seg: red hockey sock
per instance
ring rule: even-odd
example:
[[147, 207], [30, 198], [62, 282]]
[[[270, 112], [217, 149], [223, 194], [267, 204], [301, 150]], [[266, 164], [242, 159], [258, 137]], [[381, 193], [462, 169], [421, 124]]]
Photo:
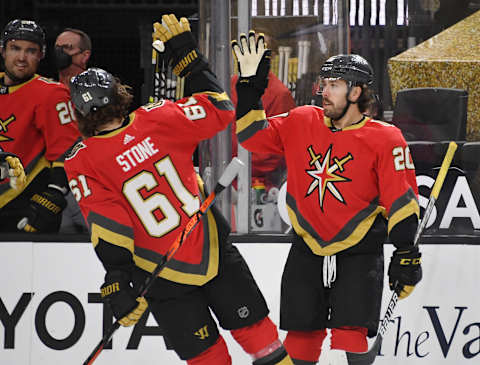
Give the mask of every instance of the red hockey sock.
[[210, 347], [202, 353], [191, 359], [187, 360], [187, 365], [210, 365], [214, 364], [219, 365], [232, 365], [232, 360], [228, 352], [227, 346], [222, 336], [219, 336], [218, 340], [216, 341], [214, 345]]
[[265, 318], [254, 324], [253, 325], [230, 331], [235, 340], [240, 344], [244, 351], [250, 354], [255, 354], [269, 345], [278, 339], [278, 332], [276, 327], [269, 317], [265, 317]]
[[368, 346], [367, 337], [368, 329], [363, 327], [355, 327], [345, 326], [338, 328], [333, 328], [331, 331], [332, 334], [331, 339], [331, 348], [344, 350], [350, 352], [364, 352], [368, 350]]
[[307, 361], [316, 363], [320, 357], [321, 349], [323, 341], [327, 334], [326, 329], [313, 331], [289, 331], [284, 342], [284, 345], [288, 353], [292, 359]]

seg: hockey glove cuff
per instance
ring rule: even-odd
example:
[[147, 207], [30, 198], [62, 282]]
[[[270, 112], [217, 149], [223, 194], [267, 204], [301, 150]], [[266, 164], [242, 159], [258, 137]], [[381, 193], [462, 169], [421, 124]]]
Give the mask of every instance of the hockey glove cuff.
[[18, 228], [27, 232], [36, 232], [49, 233], [58, 232], [61, 222], [62, 216], [62, 212], [65, 208], [67, 204], [65, 197], [64, 198], [65, 191], [61, 188], [53, 184], [49, 184], [47, 190], [40, 193], [35, 193], [30, 199], [30, 210], [27, 216], [18, 223]]
[[105, 277], [105, 282], [101, 287], [101, 296], [105, 302], [109, 305], [114, 315], [122, 326], [131, 326], [137, 323], [149, 305], [143, 297], [137, 297], [135, 291], [131, 285], [130, 276], [125, 271], [113, 271], [107, 273]]
[[26, 185], [26, 177], [24, 169], [22, 164], [19, 158], [15, 155], [11, 153], [5, 152], [0, 152], [0, 181], [6, 178], [10, 179], [9, 183], [12, 188], [19, 191], [23, 190]]
[[[162, 15], [162, 23], [154, 22], [154, 31], [153, 38], [159, 40], [164, 43], [165, 55], [172, 63], [173, 71], [178, 77], [185, 77], [192, 73], [195, 73], [208, 68], [208, 61], [200, 52], [191, 31], [190, 25], [187, 18], [182, 17], [179, 22], [174, 14]], [[152, 45], [158, 51], [162, 52], [163, 46], [159, 43], [155, 41]]]
[[391, 259], [388, 271], [390, 289], [396, 291], [399, 296], [399, 299], [403, 299], [409, 295], [413, 290], [416, 284], [422, 279], [421, 256], [418, 247], [412, 247], [409, 249], [399, 249], [395, 250], [391, 258]]

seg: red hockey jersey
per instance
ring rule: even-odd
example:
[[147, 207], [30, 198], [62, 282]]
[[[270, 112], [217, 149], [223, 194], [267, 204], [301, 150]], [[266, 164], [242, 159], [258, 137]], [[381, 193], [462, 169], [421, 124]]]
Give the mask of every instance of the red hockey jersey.
[[358, 123], [341, 130], [332, 129], [331, 120], [324, 116], [322, 108], [311, 106], [294, 108], [288, 115], [269, 118], [267, 123], [264, 112], [253, 110], [237, 121], [237, 132], [240, 143], [249, 151], [283, 154], [286, 160], [288, 174], [287, 181], [287, 208], [293, 227], [315, 254], [324, 256], [331, 255], [355, 245], [365, 236], [378, 214], [383, 214], [388, 220], [388, 232], [400, 221], [413, 214], [419, 215], [418, 194], [414, 167], [408, 147], [399, 129], [392, 125], [365, 117]]
[[[94, 245], [98, 244], [100, 238], [110, 243], [126, 248], [130, 251], [137, 266], [151, 272], [189, 220], [200, 208], [199, 187], [193, 165], [192, 156], [199, 142], [212, 137], [218, 132], [226, 128], [233, 118], [233, 106], [225, 93], [202, 93], [175, 102], [163, 101], [141, 107], [129, 115], [129, 124], [104, 135], [93, 136], [78, 144], [64, 162], [70, 185], [91, 230], [91, 240]], [[202, 285], [217, 274], [219, 246], [216, 222], [209, 211], [161, 272], [160, 276], [179, 283]]]
[[[65, 152], [76, 142], [80, 135], [77, 128], [76, 123], [72, 123], [74, 116], [69, 91], [64, 85], [36, 74], [32, 79], [22, 84], [8, 87], [0, 85], [0, 147], [5, 151], [16, 154], [21, 159], [26, 171], [28, 184], [45, 168], [56, 166], [62, 166]], [[5, 180], [0, 186], [0, 208], [16, 197], [21, 193], [11, 188]], [[0, 80], [4, 74], [0, 73]]]

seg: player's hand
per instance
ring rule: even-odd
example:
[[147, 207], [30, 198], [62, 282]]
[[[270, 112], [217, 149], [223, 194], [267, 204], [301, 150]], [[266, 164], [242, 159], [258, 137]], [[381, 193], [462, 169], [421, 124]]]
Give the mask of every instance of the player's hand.
[[162, 15], [162, 23], [156, 22], [153, 24], [154, 30], [153, 37], [154, 41], [152, 45], [158, 52], [165, 52], [165, 56], [172, 61], [173, 72], [178, 76], [183, 77], [208, 67], [208, 62], [199, 51], [195, 40], [192, 34], [188, 19], [182, 17], [179, 22], [174, 14]]
[[137, 323], [149, 305], [143, 297], [137, 297], [131, 283], [129, 274], [123, 271], [115, 271], [107, 272], [105, 278], [105, 282], [101, 287], [101, 296], [105, 302], [109, 305], [115, 317], [122, 326], [131, 326]]
[[391, 259], [388, 271], [390, 289], [396, 291], [400, 300], [411, 294], [416, 284], [422, 279], [421, 256], [418, 247], [413, 247], [409, 249], [399, 249], [395, 250], [391, 258]]
[[26, 177], [24, 169], [22, 164], [19, 158], [15, 155], [11, 153], [5, 152], [0, 151], [0, 181], [6, 178], [10, 178], [9, 183], [12, 188], [19, 191], [23, 190], [26, 185]]
[[249, 31], [248, 37], [243, 32], [240, 36], [239, 41], [235, 40], [232, 41], [232, 49], [237, 62], [240, 76], [237, 85], [241, 84], [251, 86], [257, 89], [263, 93], [268, 84], [268, 76], [270, 65], [271, 51], [266, 48], [264, 36], [261, 32], [257, 34], [253, 31]]
[[30, 209], [26, 217], [19, 222], [17, 228], [27, 232], [36, 232], [49, 233], [58, 232], [61, 222], [62, 216], [62, 212], [65, 208], [67, 204], [64, 193], [60, 188], [50, 184], [46, 191], [39, 193], [35, 193], [30, 200]]

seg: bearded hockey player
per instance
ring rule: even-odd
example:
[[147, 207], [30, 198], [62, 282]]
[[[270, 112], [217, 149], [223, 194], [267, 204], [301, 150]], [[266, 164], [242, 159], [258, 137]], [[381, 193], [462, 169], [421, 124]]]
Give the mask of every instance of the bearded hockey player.
[[422, 277], [419, 249], [413, 246], [414, 235], [418, 224], [419, 209], [415, 173], [408, 147], [399, 129], [389, 124], [372, 119], [364, 115], [373, 100], [371, 86], [374, 74], [367, 61], [358, 55], [340, 55], [329, 58], [321, 68], [323, 108], [312, 106], [297, 107], [284, 116], [266, 118], [260, 99], [266, 85], [269, 66], [269, 51], [265, 49], [262, 37], [255, 41], [255, 31], [231, 43], [239, 65], [240, 77], [236, 86], [238, 97], [236, 131], [241, 145], [252, 152], [275, 153], [285, 156], [287, 167], [287, 208], [294, 231], [294, 238], [282, 277], [280, 328], [288, 331], [284, 344], [295, 364], [314, 364], [319, 360], [322, 344], [329, 328], [331, 334], [328, 364], [346, 364], [345, 352], [362, 352], [368, 350], [367, 337], [376, 335], [379, 321], [384, 270], [383, 245], [388, 236], [397, 249], [392, 256], [388, 273], [392, 289], [398, 290], [400, 298], [406, 297]]
[[61, 222], [62, 212], [66, 205], [65, 194], [69, 191], [63, 166], [64, 154], [80, 136], [73, 121], [73, 111], [68, 90], [65, 86], [36, 74], [39, 63], [45, 54], [45, 34], [41, 27], [33, 21], [16, 19], [7, 24], [1, 35], [0, 48], [6, 71], [0, 74], [0, 146], [4, 151], [17, 155], [24, 164], [27, 178], [25, 187], [16, 190], [7, 182], [0, 183], [0, 232], [14, 232], [20, 229], [30, 232], [57, 232]]
[[162, 41], [176, 76], [186, 77], [186, 88], [193, 94], [174, 103], [164, 100], [144, 106], [128, 115], [128, 107], [132, 99], [127, 87], [105, 70], [92, 68], [74, 77], [70, 86], [79, 128], [86, 139], [73, 149], [65, 164], [70, 183], [91, 230], [91, 240], [106, 271], [105, 281], [101, 288], [101, 294], [123, 326], [135, 325], [148, 306], [177, 355], [191, 365], [231, 364], [230, 356], [211, 312], [216, 316], [220, 326], [227, 329], [257, 365], [292, 364], [278, 336], [276, 327], [269, 318], [266, 303], [239, 251], [226, 240], [230, 229], [222, 216], [210, 210], [163, 269], [145, 297], [137, 298], [139, 288], [161, 260], [191, 217], [198, 211], [202, 197], [203, 186], [196, 176], [191, 156], [200, 141], [210, 138], [227, 127], [234, 115], [233, 106], [195, 44], [187, 18], [176, 19], [175, 15], [163, 15], [161, 24], [155, 23], [155, 37]]

